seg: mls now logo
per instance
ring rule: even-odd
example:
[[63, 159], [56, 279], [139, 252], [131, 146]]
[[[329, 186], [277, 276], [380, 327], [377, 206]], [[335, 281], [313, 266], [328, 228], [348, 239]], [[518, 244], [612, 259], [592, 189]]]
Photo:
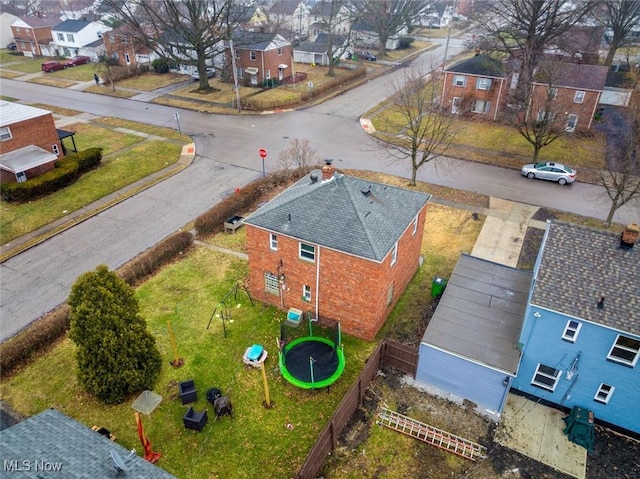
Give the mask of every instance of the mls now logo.
[[16, 472], [20, 471], [25, 472], [29, 471], [42, 472], [56, 472], [62, 470], [62, 462], [51, 462], [40, 460], [24, 460], [20, 461], [16, 460], [3, 460], [3, 470], [7, 472]]

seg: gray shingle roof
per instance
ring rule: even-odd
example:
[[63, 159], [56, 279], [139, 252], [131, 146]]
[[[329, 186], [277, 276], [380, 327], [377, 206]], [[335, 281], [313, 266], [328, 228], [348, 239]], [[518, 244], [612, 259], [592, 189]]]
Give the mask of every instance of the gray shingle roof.
[[481, 76], [502, 77], [506, 77], [504, 63], [485, 54], [481, 54], [462, 61], [446, 69], [447, 72], [464, 73]]
[[[543, 72], [550, 69], [554, 72], [552, 82], [557, 86], [571, 88], [600, 91], [604, 89], [609, 69], [605, 66], [556, 62], [551, 63], [547, 62], [542, 62], [539, 71]], [[536, 80], [545, 83], [549, 82], [543, 78], [536, 78]]]
[[78, 32], [88, 26], [92, 22], [81, 20], [69, 19], [71, 20], [66, 20], [52, 28], [52, 30], [63, 32]]
[[[129, 451], [123, 447], [67, 416], [53, 409], [48, 409], [41, 413], [0, 431], [0, 448], [5, 467], [0, 474], [1, 478], [22, 479], [33, 479], [43, 477], [63, 477], [67, 479], [78, 479], [115, 477], [114, 463], [110, 453], [114, 449], [123, 460], [128, 456]], [[148, 462], [136, 454], [127, 464], [126, 479], [176, 479], [173, 475]], [[60, 463], [61, 469], [59, 473], [36, 471], [36, 460], [51, 464]], [[23, 461], [28, 461], [31, 470], [7, 471], [6, 461], [17, 460], [17, 466], [23, 466]]]
[[[335, 173], [333, 180], [323, 182], [321, 170], [315, 170], [246, 218], [245, 223], [311, 243], [380, 262], [384, 258], [429, 199], [431, 195]], [[313, 174], [317, 175], [317, 183], [310, 180]], [[370, 193], [366, 196], [362, 191], [368, 189]]]
[[[577, 225], [554, 221], [549, 224], [536, 283], [532, 298], [532, 304], [633, 334], [640, 335], [640, 245], [636, 244], [631, 250], [620, 249], [620, 235]], [[596, 306], [601, 297], [605, 297], [605, 304], [603, 310]]]
[[519, 351], [515, 346], [518, 341], [522, 327], [532, 276], [531, 272], [517, 269], [464, 254], [459, 259], [433, 316], [424, 334], [422, 342], [514, 375], [517, 371], [520, 355]]

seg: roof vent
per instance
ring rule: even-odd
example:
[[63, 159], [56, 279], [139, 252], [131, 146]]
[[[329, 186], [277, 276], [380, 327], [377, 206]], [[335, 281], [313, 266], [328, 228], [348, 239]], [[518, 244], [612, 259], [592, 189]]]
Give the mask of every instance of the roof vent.
[[638, 239], [640, 235], [640, 228], [636, 223], [627, 225], [621, 234], [620, 248], [627, 249], [631, 249], [634, 245]]
[[597, 306], [597, 308], [600, 309], [604, 309], [605, 298], [604, 296], [598, 301]]
[[316, 173], [312, 173], [310, 176], [311, 183], [316, 183], [318, 179], [318, 175]]
[[371, 192], [371, 186], [366, 186], [368, 187], [363, 187], [361, 190], [362, 194], [366, 196], [369, 196]]

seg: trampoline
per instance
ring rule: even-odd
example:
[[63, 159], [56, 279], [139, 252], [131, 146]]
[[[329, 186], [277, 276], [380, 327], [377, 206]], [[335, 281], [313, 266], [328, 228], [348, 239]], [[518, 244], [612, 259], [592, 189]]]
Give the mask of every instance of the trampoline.
[[[345, 360], [341, 340], [340, 323], [336, 324], [335, 337], [333, 341], [322, 337], [313, 336], [311, 321], [309, 319], [309, 336], [298, 338], [285, 345], [279, 352], [279, 362], [281, 373], [286, 380], [295, 386], [304, 389], [318, 389], [330, 386], [342, 375], [345, 367]], [[283, 333], [281, 327], [281, 343]]]

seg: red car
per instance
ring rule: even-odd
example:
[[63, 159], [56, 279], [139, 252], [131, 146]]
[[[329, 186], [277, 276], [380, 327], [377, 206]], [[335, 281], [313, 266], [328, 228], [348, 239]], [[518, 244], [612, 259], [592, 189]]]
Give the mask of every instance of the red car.
[[48, 61], [41, 64], [41, 68], [43, 72], [51, 72], [59, 70], [66, 69], [67, 67], [66, 63], [62, 63], [58, 61]]
[[69, 67], [74, 67], [76, 66], [90, 63], [91, 59], [87, 56], [75, 56], [66, 61], [66, 65]]

